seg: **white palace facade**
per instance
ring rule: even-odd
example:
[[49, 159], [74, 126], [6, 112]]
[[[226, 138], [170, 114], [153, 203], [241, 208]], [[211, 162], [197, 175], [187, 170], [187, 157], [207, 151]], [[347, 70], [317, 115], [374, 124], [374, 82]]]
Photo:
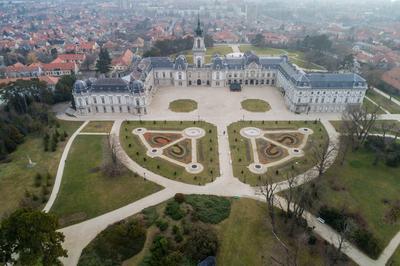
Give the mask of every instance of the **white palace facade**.
[[195, 86], [228, 87], [232, 89], [250, 86], [272, 86], [280, 89], [289, 110], [297, 113], [320, 112], [341, 112], [349, 105], [361, 105], [367, 89], [366, 80], [354, 73], [319, 73], [315, 72], [307, 73], [290, 62], [287, 56], [273, 57], [260, 57], [251, 52], [230, 56], [224, 56], [214, 55], [210, 64], [205, 63], [206, 48], [204, 43], [203, 32], [198, 21], [192, 52], [194, 64], [188, 64], [185, 55], [180, 55], [174, 60], [168, 57], [154, 57], [144, 58], [134, 57], [134, 72], [126, 78], [106, 78], [87, 80], [78, 80], [74, 85], [73, 94], [78, 114], [85, 115], [99, 113], [120, 113], [145, 114], [158, 87], [165, 87], [176, 86], [190, 88]]

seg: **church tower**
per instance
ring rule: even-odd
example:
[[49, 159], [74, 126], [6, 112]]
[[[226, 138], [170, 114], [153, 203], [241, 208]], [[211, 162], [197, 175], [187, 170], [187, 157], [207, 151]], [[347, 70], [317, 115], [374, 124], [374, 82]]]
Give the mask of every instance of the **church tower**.
[[196, 67], [201, 68], [205, 63], [205, 56], [206, 50], [204, 41], [203, 30], [201, 29], [199, 16], [198, 19], [198, 23], [197, 27], [195, 31], [194, 43], [192, 51], [193, 53], [193, 61]]

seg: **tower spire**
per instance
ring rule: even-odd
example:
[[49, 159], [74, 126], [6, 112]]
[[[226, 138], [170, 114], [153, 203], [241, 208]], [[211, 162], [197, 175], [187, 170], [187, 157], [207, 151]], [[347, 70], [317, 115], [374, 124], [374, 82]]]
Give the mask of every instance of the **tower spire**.
[[197, 37], [202, 37], [203, 31], [201, 28], [200, 21], [200, 17], [198, 13], [198, 22], [197, 27], [195, 31]]

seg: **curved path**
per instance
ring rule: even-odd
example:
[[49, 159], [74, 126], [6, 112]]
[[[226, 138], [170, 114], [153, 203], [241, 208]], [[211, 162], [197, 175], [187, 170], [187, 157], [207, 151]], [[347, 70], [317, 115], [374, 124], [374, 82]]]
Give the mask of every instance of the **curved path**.
[[57, 171], [55, 181], [50, 197], [43, 210], [45, 212], [49, 212], [56, 199], [57, 196], [60, 189], [62, 177], [63, 175], [65, 164], [69, 151], [75, 139], [80, 133], [83, 128], [90, 122], [86, 121], [72, 134], [67, 143], [62, 154]]
[[[105, 114], [101, 116], [86, 117], [81, 120], [115, 120], [111, 133], [112, 138], [117, 145], [117, 155], [127, 168], [164, 187], [165, 189], [118, 209], [89, 220], [61, 229], [65, 236], [64, 246], [68, 251], [69, 258], [63, 259], [64, 265], [76, 265], [83, 249], [95, 236], [109, 225], [139, 212], [144, 208], [158, 204], [172, 197], [177, 192], [188, 194], [210, 194], [224, 196], [236, 196], [252, 198], [258, 200], [265, 201], [264, 197], [260, 194], [258, 189], [245, 184], [234, 178], [230, 160], [230, 147], [227, 134], [227, 126], [240, 119], [274, 121], [278, 118], [282, 120], [314, 120], [320, 118], [328, 133], [331, 144], [338, 145], [338, 134], [328, 120], [340, 120], [340, 114], [319, 114], [297, 115], [289, 112], [283, 107], [283, 102], [279, 93], [275, 90], [263, 90], [256, 88], [249, 88], [247, 95], [242, 98], [236, 94], [232, 97], [220, 90], [211, 90], [207, 88], [190, 88], [190, 98], [202, 103], [197, 112], [188, 114], [179, 114], [168, 111], [168, 102], [172, 99], [170, 92], [158, 91], [159, 99], [155, 99], [153, 104], [154, 108], [146, 116], [146, 120], [194, 120], [203, 119], [216, 125], [218, 130], [218, 139], [219, 159], [221, 174], [215, 181], [204, 186], [189, 185], [165, 178], [145, 169], [132, 160], [121, 147], [119, 141], [119, 130], [123, 120], [140, 120], [132, 115], [116, 114]], [[371, 259], [349, 243], [343, 252], [360, 265], [384, 265], [392, 255], [400, 242], [400, 233], [394, 237], [377, 261]], [[271, 103], [272, 110], [266, 113], [250, 113], [243, 110], [238, 112], [235, 106], [240, 106], [240, 101], [247, 97], [253, 97], [263, 98]], [[64, 164], [73, 140], [84, 126], [83, 124], [70, 138], [63, 153], [58, 170], [55, 184], [49, 201], [44, 210], [48, 212], [54, 202], [60, 187]], [[305, 217], [311, 226], [315, 226], [315, 232], [333, 245], [337, 245], [337, 233], [328, 226], [319, 223], [313, 215], [305, 212]], [[305, 173], [296, 177], [296, 184], [300, 185], [318, 176], [316, 169], [311, 169]], [[400, 120], [400, 115], [387, 114], [379, 116], [379, 120]], [[288, 183], [284, 181], [278, 183], [277, 192], [287, 189]], [[185, 90], [171, 88], [177, 95], [182, 96]], [[71, 120], [80, 120], [66, 116], [59, 115], [60, 119]], [[334, 161], [337, 153], [333, 153], [330, 162]], [[277, 201], [282, 202], [283, 198], [277, 196]]]

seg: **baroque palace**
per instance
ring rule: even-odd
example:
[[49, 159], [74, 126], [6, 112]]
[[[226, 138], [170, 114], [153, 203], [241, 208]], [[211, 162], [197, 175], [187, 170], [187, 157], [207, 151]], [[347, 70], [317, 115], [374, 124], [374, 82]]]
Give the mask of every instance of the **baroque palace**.
[[213, 55], [211, 64], [205, 63], [206, 48], [204, 42], [203, 31], [198, 20], [198, 25], [195, 31], [194, 43], [192, 51], [194, 64], [188, 64], [184, 55], [179, 55], [174, 61], [167, 57], [135, 58], [133, 74], [123, 78], [105, 78], [84, 80], [79, 80], [74, 84], [73, 93], [78, 115], [86, 115], [98, 113], [122, 113], [145, 114], [158, 88], [172, 86], [186, 87], [189, 89], [194, 86], [227, 87], [234, 91], [244, 86], [272, 86], [280, 89], [289, 110], [299, 113], [318, 112], [341, 112], [349, 105], [360, 105], [363, 101], [367, 87], [365, 79], [354, 73], [307, 73], [288, 61], [288, 56], [272, 57], [260, 57], [251, 52], [226, 56]]

